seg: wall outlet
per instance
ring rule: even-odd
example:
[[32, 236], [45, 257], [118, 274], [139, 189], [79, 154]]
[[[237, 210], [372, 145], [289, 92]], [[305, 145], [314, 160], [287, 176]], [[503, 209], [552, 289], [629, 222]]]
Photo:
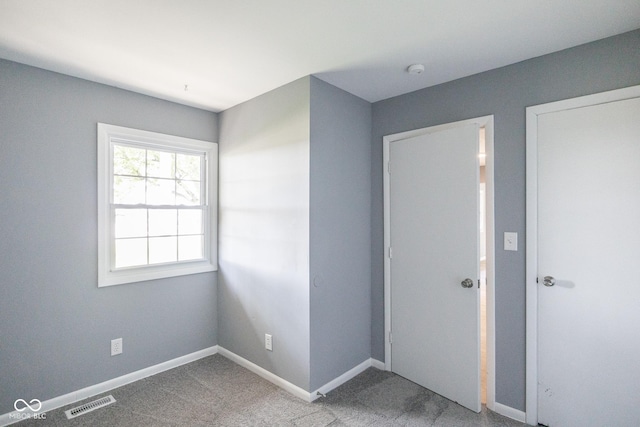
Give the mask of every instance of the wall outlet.
[[269, 351], [273, 351], [273, 348], [272, 335], [268, 334], [265, 334], [265, 349]]
[[122, 338], [117, 338], [119, 339], [115, 339], [111, 340], [111, 356], [114, 356], [122, 353], [123, 349], [123, 343]]

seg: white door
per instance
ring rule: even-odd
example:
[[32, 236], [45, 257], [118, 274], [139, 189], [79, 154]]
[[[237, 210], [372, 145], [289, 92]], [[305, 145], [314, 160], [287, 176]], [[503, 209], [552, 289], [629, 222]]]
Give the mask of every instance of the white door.
[[538, 423], [550, 426], [640, 426], [640, 97], [549, 112], [537, 115], [537, 294], [538, 306], [537, 319], [538, 371], [537, 375]]
[[479, 178], [478, 149], [479, 129], [477, 124], [466, 124], [461, 126], [390, 143], [389, 152], [390, 165], [389, 186], [390, 197], [391, 289], [391, 324], [392, 334], [391, 355], [392, 371], [454, 401], [476, 412], [480, 411], [479, 328], [479, 241], [478, 228]]

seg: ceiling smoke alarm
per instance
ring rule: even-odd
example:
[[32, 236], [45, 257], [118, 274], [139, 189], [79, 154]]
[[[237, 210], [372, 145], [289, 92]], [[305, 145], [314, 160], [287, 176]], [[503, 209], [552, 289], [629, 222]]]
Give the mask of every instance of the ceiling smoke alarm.
[[410, 74], [417, 75], [421, 74], [424, 72], [425, 68], [423, 64], [412, 64], [407, 68], [407, 72]]

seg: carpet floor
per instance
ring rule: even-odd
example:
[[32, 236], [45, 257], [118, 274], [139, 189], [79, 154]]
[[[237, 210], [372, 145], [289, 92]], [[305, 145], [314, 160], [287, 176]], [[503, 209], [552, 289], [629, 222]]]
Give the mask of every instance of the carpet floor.
[[[118, 388], [98, 396], [47, 413], [44, 420], [26, 420], [14, 425], [21, 427], [68, 426], [102, 426], [107, 427], [128, 426], [377, 426], [523, 426], [525, 425], [484, 409], [478, 414], [464, 408], [395, 374], [371, 368], [312, 403], [306, 403], [242, 367], [220, 355], [214, 355]], [[63, 411], [110, 394], [117, 402], [68, 421]]]

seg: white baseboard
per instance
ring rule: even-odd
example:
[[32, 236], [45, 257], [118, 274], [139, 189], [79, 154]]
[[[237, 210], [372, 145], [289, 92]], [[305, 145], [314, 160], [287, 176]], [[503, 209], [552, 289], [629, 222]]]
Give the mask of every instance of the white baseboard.
[[7, 414], [0, 415], [0, 427], [6, 426], [23, 420], [27, 416], [41, 415], [46, 412], [68, 405], [122, 386], [159, 373], [214, 354], [218, 353], [218, 346], [214, 346], [183, 356], [152, 366], [94, 385], [60, 396], [42, 402], [40, 410], [35, 413], [27, 411], [19, 412], [15, 411]]
[[386, 370], [386, 368], [385, 363], [375, 359], [371, 359], [371, 367], [373, 367], [380, 370]]
[[287, 391], [295, 396], [300, 398], [310, 403], [310, 393], [299, 387], [281, 378], [267, 370], [232, 352], [222, 347], [219, 346], [218, 353], [223, 356], [258, 375], [268, 381]]
[[524, 423], [526, 422], [526, 413], [508, 406], [495, 402], [493, 406], [493, 411], [499, 414], [515, 420]]
[[341, 385], [353, 378], [371, 366], [377, 367], [381, 366], [384, 370], [384, 363], [373, 359], [366, 360], [350, 370], [311, 393], [287, 381], [267, 370], [220, 346], [218, 352], [239, 365], [244, 367], [277, 386], [287, 391], [297, 397], [307, 402], [311, 402]]
[[374, 366], [379, 369], [378, 367], [381, 362], [384, 369], [384, 365], [382, 362], [375, 360], [370, 358], [364, 361], [355, 367], [321, 387], [310, 395], [310, 401], [312, 401], [336, 388], [350, 380], [364, 371], [370, 367]]

